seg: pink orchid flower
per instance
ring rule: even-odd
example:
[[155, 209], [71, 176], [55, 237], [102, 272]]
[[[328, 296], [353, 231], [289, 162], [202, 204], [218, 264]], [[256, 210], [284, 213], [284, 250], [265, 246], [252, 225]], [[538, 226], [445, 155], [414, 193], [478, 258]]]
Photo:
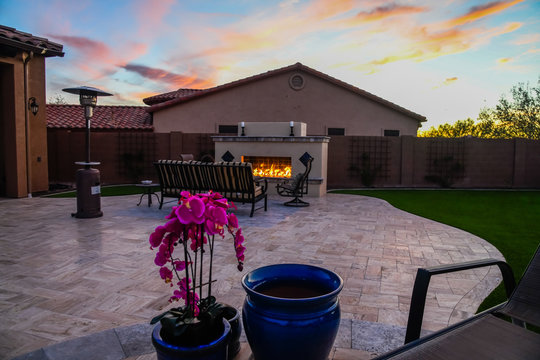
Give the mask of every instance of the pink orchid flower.
[[176, 209], [176, 215], [179, 220], [182, 224], [202, 224], [204, 221], [205, 204], [198, 196], [192, 196], [187, 199], [187, 201], [183, 201], [182, 205]]
[[163, 226], [157, 226], [155, 230], [150, 236], [149, 241], [152, 249], [157, 247], [161, 244], [163, 237], [167, 231], [165, 227]]
[[[211, 290], [212, 276], [203, 282], [202, 278], [197, 278], [195, 283], [191, 284], [194, 271], [199, 271], [197, 267], [201, 266], [201, 275], [203, 258], [210, 261], [210, 275], [212, 264], [212, 251], [214, 244], [214, 235], [224, 236], [225, 229], [232, 235], [235, 253], [238, 263], [238, 269], [242, 272], [246, 248], [243, 244], [245, 240], [237, 218], [234, 214], [228, 213], [230, 209], [236, 209], [235, 205], [218, 193], [199, 194], [193, 195], [183, 190], [177, 206], [173, 206], [171, 212], [165, 217], [168, 221], [163, 225], [157, 226], [149, 238], [151, 249], [157, 248], [154, 263], [160, 267], [160, 277], [172, 286], [172, 280], [175, 276], [178, 280], [177, 286], [169, 300], [170, 302], [183, 300], [194, 316], [198, 316], [201, 310], [199, 306], [201, 302], [199, 295], [194, 289], [201, 291], [203, 286], [208, 286], [208, 296], [211, 296]], [[175, 248], [179, 245], [183, 247], [175, 252]], [[200, 263], [191, 259], [200, 259]], [[181, 278], [185, 272], [185, 277]]]
[[167, 267], [161, 267], [160, 270], [160, 274], [161, 278], [165, 280], [166, 283], [170, 283], [173, 277], [173, 274], [171, 270]]

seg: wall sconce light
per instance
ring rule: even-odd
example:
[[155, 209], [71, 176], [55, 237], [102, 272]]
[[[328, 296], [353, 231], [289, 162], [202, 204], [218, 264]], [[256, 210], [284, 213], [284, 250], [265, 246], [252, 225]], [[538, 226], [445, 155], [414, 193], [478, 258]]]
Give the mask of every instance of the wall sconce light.
[[241, 136], [245, 136], [245, 123], [243, 122], [241, 122]]
[[28, 109], [32, 112], [34, 116], [38, 113], [39, 109], [39, 105], [37, 102], [35, 97], [31, 97], [28, 101]]
[[292, 121], [290, 121], [290, 127], [291, 131], [289, 136], [294, 136], [294, 122]]

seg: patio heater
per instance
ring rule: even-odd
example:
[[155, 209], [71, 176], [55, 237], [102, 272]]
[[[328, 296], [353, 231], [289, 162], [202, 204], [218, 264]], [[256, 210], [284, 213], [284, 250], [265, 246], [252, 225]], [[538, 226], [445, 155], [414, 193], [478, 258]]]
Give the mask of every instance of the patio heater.
[[86, 123], [86, 161], [82, 162], [74, 162], [85, 167], [77, 170], [76, 177], [77, 199], [77, 212], [71, 215], [78, 218], [93, 218], [102, 216], [100, 201], [100, 174], [99, 170], [91, 167], [101, 164], [98, 162], [91, 162], [90, 157], [90, 137], [91, 119], [93, 115], [93, 111], [97, 103], [97, 96], [111, 96], [112, 94], [104, 92], [98, 89], [91, 87], [81, 86], [83, 87], [69, 88], [62, 89], [66, 92], [79, 95], [80, 104], [84, 106]]

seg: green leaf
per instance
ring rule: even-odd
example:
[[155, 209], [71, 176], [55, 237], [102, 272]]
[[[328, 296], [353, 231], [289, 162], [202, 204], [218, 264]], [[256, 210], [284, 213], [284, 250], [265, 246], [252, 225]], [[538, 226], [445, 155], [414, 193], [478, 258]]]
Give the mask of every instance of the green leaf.
[[163, 317], [169, 313], [169, 310], [153, 318], [150, 322], [150, 324], [154, 324], [161, 320]]

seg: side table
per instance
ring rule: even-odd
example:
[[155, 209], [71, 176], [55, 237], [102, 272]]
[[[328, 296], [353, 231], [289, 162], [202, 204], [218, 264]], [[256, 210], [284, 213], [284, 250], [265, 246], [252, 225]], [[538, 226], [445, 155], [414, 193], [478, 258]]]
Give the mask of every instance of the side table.
[[157, 184], [136, 184], [137, 187], [141, 187], [142, 189], [142, 193], [138, 204], [136, 205], [138, 206], [140, 205], [142, 201], [144, 196], [148, 196], [148, 206], [149, 208], [152, 204], [152, 195], [156, 196], [158, 203], [159, 201], [159, 196], [155, 193], [153, 189], [156, 185]]

